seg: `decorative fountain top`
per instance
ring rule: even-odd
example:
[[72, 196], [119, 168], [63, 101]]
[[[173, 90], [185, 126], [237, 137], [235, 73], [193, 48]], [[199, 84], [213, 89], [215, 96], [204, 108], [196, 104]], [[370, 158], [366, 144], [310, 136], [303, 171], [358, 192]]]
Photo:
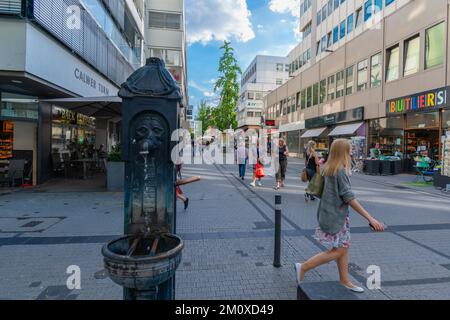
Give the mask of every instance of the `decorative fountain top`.
[[145, 66], [135, 71], [122, 86], [118, 95], [124, 99], [129, 99], [137, 97], [146, 97], [161, 98], [173, 100], [182, 101], [182, 95], [179, 87], [170, 73], [165, 67], [165, 62], [158, 58], [148, 58]]

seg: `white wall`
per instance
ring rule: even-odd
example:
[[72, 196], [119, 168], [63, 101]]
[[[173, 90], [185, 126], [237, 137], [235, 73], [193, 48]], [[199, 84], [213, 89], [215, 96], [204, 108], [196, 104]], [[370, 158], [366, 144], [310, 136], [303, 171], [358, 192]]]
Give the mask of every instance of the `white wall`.
[[[94, 97], [110, 95], [110, 96], [117, 95], [119, 88], [89, 66], [76, 57], [68, 50], [42, 31], [30, 23], [25, 23], [27, 28], [26, 39], [26, 65], [25, 70], [30, 73], [77, 94], [86, 97]], [[95, 80], [97, 84], [95, 88], [76, 78], [75, 73], [76, 69], [87, 74]], [[107, 88], [110, 94], [100, 91], [99, 84]]]
[[0, 18], [0, 70], [9, 71], [23, 71], [25, 67], [25, 60], [26, 50], [25, 43], [26, 32], [25, 23], [21, 20], [2, 18]]
[[37, 125], [35, 123], [23, 122], [17, 122], [17, 120], [14, 124], [14, 141], [13, 150], [34, 150], [35, 146], [35, 142], [34, 138]]

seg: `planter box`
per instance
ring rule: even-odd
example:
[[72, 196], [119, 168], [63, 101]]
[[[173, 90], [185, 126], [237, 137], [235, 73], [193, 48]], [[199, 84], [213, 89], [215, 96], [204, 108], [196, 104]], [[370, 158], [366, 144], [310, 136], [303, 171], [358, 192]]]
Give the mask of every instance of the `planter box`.
[[365, 173], [367, 173], [369, 175], [379, 175], [380, 173], [380, 161], [378, 160], [365, 160], [365, 166], [366, 170]]
[[123, 192], [124, 190], [125, 163], [123, 162], [107, 162], [106, 166], [107, 184], [107, 191], [112, 192]]

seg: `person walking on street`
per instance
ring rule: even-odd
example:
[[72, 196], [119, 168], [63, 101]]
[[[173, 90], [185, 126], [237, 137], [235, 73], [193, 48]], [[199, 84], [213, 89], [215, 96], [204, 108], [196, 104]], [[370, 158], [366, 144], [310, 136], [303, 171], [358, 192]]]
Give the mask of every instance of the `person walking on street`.
[[[316, 142], [312, 141], [308, 141], [308, 147], [306, 153], [305, 162], [306, 170], [308, 181], [311, 181], [315, 174], [320, 172], [320, 163], [319, 158], [315, 150], [316, 148]], [[314, 201], [315, 200], [314, 196], [306, 192], [305, 195], [305, 201], [309, 201], [310, 200]]]
[[328, 263], [332, 261], [336, 261], [340, 278], [340, 282], [344, 287], [353, 292], [360, 293], [364, 292], [364, 289], [357, 286], [352, 283], [349, 278], [348, 261], [349, 249], [351, 245], [350, 240], [349, 206], [366, 219], [373, 230], [377, 232], [384, 232], [385, 226], [370, 215], [361, 205], [356, 198], [352, 190], [349, 176], [351, 173], [351, 162], [350, 145], [348, 141], [344, 139], [337, 139], [332, 144], [328, 160], [324, 169], [324, 183], [323, 196], [320, 202], [317, 215], [319, 227], [316, 229], [315, 237], [320, 243], [328, 248], [328, 251], [323, 252], [311, 258], [307, 261], [303, 263], [295, 263], [296, 280], [299, 286], [304, 279], [305, 273], [321, 265]]
[[251, 184], [250, 182], [250, 186], [254, 187], [258, 186], [262, 186], [262, 182], [261, 181], [262, 177], [257, 175], [257, 169], [261, 168], [262, 167], [263, 169], [263, 165], [260, 160], [259, 140], [257, 140], [256, 146], [253, 146], [252, 151], [252, 160], [256, 162], [253, 166], [253, 178]]
[[246, 167], [246, 166], [248, 159], [248, 149], [245, 145], [245, 142], [241, 142], [238, 148], [237, 149], [237, 159], [239, 167], [239, 177], [243, 180], [245, 179]]
[[287, 158], [288, 154], [289, 153], [288, 148], [283, 139], [279, 139], [279, 145], [278, 149], [279, 153], [279, 166], [277, 171], [276, 176], [277, 183], [275, 187], [276, 190], [280, 189], [280, 187], [284, 187], [285, 177], [288, 162]]

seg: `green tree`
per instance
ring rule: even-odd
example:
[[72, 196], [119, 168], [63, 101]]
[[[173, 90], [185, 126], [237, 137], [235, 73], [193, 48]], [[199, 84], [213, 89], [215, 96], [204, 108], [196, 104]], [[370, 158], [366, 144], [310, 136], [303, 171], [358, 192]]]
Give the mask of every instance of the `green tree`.
[[230, 42], [224, 40], [224, 44], [220, 49], [224, 51], [219, 63], [219, 67], [218, 71], [220, 75], [215, 84], [214, 91], [219, 92], [220, 100], [218, 107], [213, 110], [215, 117], [215, 124], [218, 129], [222, 131], [230, 128], [235, 129], [237, 128], [237, 122], [235, 109], [239, 98], [239, 89], [238, 76], [242, 74], [241, 68], [240, 68], [234, 55], [234, 50], [231, 46]]
[[206, 101], [202, 100], [199, 105], [198, 107], [198, 111], [196, 119], [196, 121], [200, 121], [202, 124], [202, 135], [210, 126], [214, 126], [213, 108], [212, 107], [208, 105]]

